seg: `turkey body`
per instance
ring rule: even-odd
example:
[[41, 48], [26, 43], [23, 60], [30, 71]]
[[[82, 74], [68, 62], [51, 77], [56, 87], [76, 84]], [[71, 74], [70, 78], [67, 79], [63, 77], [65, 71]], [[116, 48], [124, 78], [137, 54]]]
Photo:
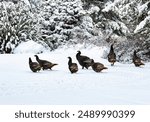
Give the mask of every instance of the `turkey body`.
[[36, 62], [32, 62], [32, 60], [29, 56], [29, 65], [30, 69], [34, 72], [37, 72], [41, 70], [41, 65], [40, 67], [39, 63]]
[[98, 62], [94, 62], [94, 60], [92, 60], [92, 64], [90, 65], [92, 65], [92, 69], [96, 72], [100, 72], [105, 69], [109, 69], [103, 65], [103, 64]]
[[53, 66], [57, 65], [59, 64], [48, 62], [50, 61], [44, 60], [39, 59], [39, 58], [36, 54], [35, 56], [38, 63], [39, 63], [43, 70], [51, 69], [49, 70], [51, 70]]
[[136, 67], [138, 67], [142, 65], [146, 65], [141, 61], [141, 58], [137, 56], [136, 51], [134, 51], [133, 56], [133, 62]]
[[71, 73], [76, 73], [78, 70], [78, 65], [76, 63], [72, 63], [72, 58], [71, 57], [67, 57], [69, 58], [68, 65], [68, 67]]
[[110, 48], [110, 51], [108, 55], [108, 60], [111, 64], [112, 67], [116, 61], [116, 55], [114, 51], [113, 44], [112, 44]]
[[76, 54], [76, 58], [81, 66], [82, 66], [82, 69], [86, 68], [87, 70], [91, 65], [91, 61], [92, 61], [89, 57], [81, 55], [81, 52], [80, 51], [76, 51], [79, 53]]

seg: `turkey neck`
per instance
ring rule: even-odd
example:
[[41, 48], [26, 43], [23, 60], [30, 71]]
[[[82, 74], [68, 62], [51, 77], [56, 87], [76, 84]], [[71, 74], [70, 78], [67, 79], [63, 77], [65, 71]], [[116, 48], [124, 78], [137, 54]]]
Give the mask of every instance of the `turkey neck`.
[[113, 46], [111, 46], [111, 52], [114, 52]]
[[79, 51], [76, 55], [76, 58], [79, 59], [81, 53]]
[[70, 58], [69, 57], [68, 65], [70, 66], [72, 63], [72, 59]]
[[134, 58], [138, 58], [138, 57], [135, 51], [134, 52]]
[[36, 59], [39, 63], [40, 60], [38, 56], [36, 56]]
[[29, 63], [32, 63], [32, 61], [30, 57], [29, 59]]

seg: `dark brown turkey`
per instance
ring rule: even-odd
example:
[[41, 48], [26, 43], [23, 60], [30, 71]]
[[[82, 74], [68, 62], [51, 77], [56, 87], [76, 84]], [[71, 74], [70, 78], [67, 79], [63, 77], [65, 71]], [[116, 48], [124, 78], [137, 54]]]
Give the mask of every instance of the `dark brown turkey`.
[[91, 61], [92, 61], [89, 57], [81, 55], [81, 52], [80, 51], [76, 51], [79, 53], [76, 54], [76, 58], [81, 66], [82, 66], [82, 69], [84, 69], [84, 66], [87, 70], [91, 65]]
[[114, 51], [113, 44], [112, 44], [110, 48], [110, 51], [108, 55], [108, 60], [111, 64], [112, 67], [116, 61], [116, 55]]
[[71, 57], [67, 57], [69, 58], [68, 65], [68, 67], [71, 73], [76, 73], [78, 70], [78, 65], [76, 63], [72, 63], [72, 58]]
[[32, 62], [32, 60], [29, 56], [29, 65], [30, 69], [34, 72], [40, 71], [41, 69], [41, 65], [40, 67], [39, 63], [35, 62]]
[[39, 58], [36, 54], [35, 56], [38, 63], [39, 63], [43, 70], [51, 69], [49, 70], [51, 70], [53, 66], [57, 65], [59, 64], [48, 62], [50, 61], [44, 60], [39, 59]]
[[92, 68], [95, 72], [100, 72], [105, 69], [109, 69], [103, 65], [103, 64], [98, 62], [94, 62], [93, 58], [92, 60], [92, 64], [91, 62]]
[[137, 56], [136, 51], [134, 51], [133, 56], [133, 62], [136, 67], [138, 67], [142, 65], [146, 65], [145, 64], [141, 62], [141, 58]]

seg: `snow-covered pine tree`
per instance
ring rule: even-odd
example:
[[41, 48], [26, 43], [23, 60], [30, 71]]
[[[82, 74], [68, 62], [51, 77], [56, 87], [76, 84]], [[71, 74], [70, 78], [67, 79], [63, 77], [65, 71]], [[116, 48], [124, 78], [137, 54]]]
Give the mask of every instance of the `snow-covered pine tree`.
[[73, 38], [74, 34], [74, 30], [79, 24], [80, 26], [80, 19], [82, 15], [81, 16], [80, 10], [82, 10], [82, 7], [80, 7], [80, 0], [42, 0], [40, 3], [40, 7], [38, 15], [38, 22], [36, 26], [38, 29], [39, 42], [45, 45], [51, 49], [52, 50], [56, 49], [58, 46], [69, 43], [74, 43]]
[[[119, 60], [124, 61], [128, 61], [132, 59], [132, 55], [134, 50], [137, 50], [140, 55], [141, 53], [141, 57], [143, 56], [143, 59], [150, 60], [149, 55], [150, 43], [149, 39], [150, 31], [150, 2], [147, 0], [126, 0], [120, 1], [122, 0], [115, 2], [115, 5], [117, 8], [119, 12], [119, 15], [124, 24], [126, 25], [130, 32], [126, 35], [125, 34], [126, 38], [124, 43], [120, 43], [117, 45], [118, 49], [117, 51], [119, 54]], [[142, 55], [143, 53], [144, 55]]]
[[150, 44], [149, 37], [150, 34], [149, 29], [149, 25], [150, 21], [149, 20], [150, 2], [147, 0], [113, 0], [115, 1], [110, 1], [105, 3], [102, 9], [102, 13], [101, 15], [101, 11], [99, 15], [100, 19], [96, 19], [100, 22], [97, 23], [101, 26], [99, 27], [104, 27], [104, 31], [102, 28], [101, 31], [104, 32], [112, 33], [107, 35], [106, 36], [106, 41], [110, 43], [114, 43], [115, 41], [115, 47], [118, 57], [118, 61], [124, 62], [125, 61], [131, 62], [133, 51], [133, 50], [137, 50], [140, 54], [144, 54], [143, 57], [144, 59], [148, 59], [149, 55], [149, 42]]
[[15, 2], [9, 1], [3, 1], [1, 2], [0, 3], [0, 53], [13, 53], [14, 48], [20, 43], [23, 41], [26, 41], [26, 39], [30, 39], [31, 37], [31, 32], [33, 28], [32, 26], [33, 22], [32, 17], [30, 13], [30, 10], [27, 5], [23, 3], [25, 2], [20, 1], [13, 3]]
[[138, 7], [139, 12], [138, 17], [138, 23], [134, 31], [134, 38], [136, 42], [139, 52], [143, 57], [143, 59], [148, 60], [150, 61], [150, 2], [149, 0], [146, 0], [142, 1]]
[[[82, 0], [83, 2], [83, 4], [89, 4], [88, 11], [94, 11], [89, 14], [90, 18], [91, 17], [95, 27], [101, 31], [102, 33], [102, 39], [106, 41], [107, 42], [114, 43], [109, 41], [114, 39], [111, 38], [117, 36], [125, 36], [129, 31], [125, 24], [122, 21], [119, 15], [119, 14], [118, 10], [113, 2], [113, 0], [92, 0], [86, 1], [88, 0]], [[99, 43], [101, 43], [100, 41]]]

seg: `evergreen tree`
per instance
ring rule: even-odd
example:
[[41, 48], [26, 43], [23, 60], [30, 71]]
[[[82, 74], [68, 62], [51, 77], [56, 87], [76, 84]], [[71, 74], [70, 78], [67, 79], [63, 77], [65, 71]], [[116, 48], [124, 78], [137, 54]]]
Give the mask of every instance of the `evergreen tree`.
[[80, 9], [83, 9], [78, 6], [78, 0], [73, 1], [71, 0], [62, 0], [64, 1], [56, 0], [43, 0], [42, 2], [41, 0], [40, 6], [37, 26], [38, 30], [39, 39], [40, 43], [44, 44], [52, 50], [57, 48], [59, 46], [68, 43], [72, 43], [73, 41], [73, 35], [74, 28], [78, 26], [80, 23], [80, 16], [81, 18]]
[[3, 53], [13, 53], [14, 48], [20, 43], [23, 41], [27, 41], [26, 40], [31, 38], [32, 24], [32, 17], [30, 15], [30, 9], [21, 1], [16, 2], [18, 3], [9, 2], [3, 1], [5, 2], [0, 2], [0, 37], [0, 52]]

